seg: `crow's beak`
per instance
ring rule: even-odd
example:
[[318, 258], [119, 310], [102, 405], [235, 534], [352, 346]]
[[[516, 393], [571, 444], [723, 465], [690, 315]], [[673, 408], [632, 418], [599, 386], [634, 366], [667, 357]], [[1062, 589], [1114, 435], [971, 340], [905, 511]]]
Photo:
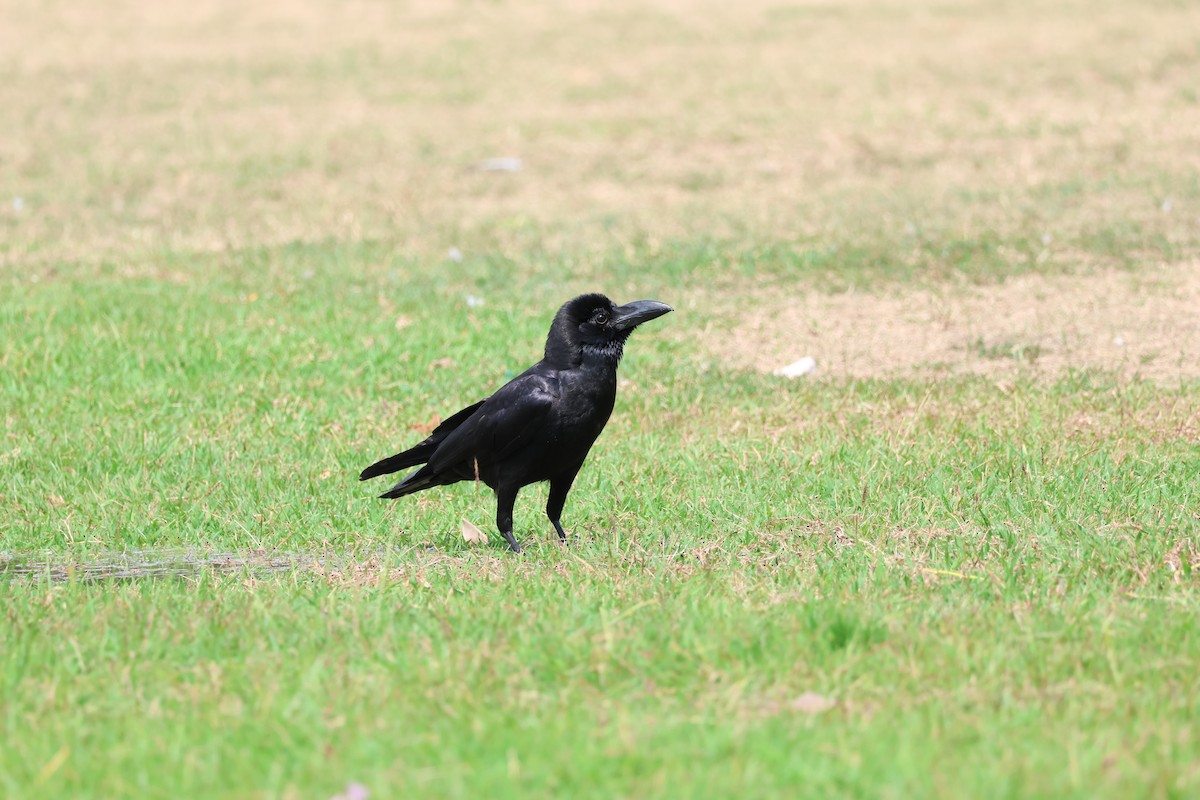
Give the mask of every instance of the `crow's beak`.
[[660, 302], [649, 300], [640, 300], [615, 308], [615, 316], [613, 320], [613, 327], [619, 331], [631, 330], [641, 324], [672, 311], [672, 307]]

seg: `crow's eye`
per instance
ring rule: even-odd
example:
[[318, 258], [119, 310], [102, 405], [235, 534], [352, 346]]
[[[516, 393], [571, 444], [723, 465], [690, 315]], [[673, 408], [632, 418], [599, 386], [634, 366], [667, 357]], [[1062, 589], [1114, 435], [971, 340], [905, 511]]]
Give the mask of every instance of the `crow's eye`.
[[593, 321], [599, 325], [605, 325], [609, 320], [609, 316], [607, 312], [603, 310], [597, 310], [593, 317]]

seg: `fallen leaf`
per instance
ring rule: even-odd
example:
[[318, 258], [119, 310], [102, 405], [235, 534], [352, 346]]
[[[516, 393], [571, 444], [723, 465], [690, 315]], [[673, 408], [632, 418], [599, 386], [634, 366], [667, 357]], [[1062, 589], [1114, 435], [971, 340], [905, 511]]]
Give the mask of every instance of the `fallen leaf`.
[[415, 423], [410, 425], [409, 428], [419, 433], [429, 434], [442, 422], [440, 415], [435, 415], [433, 419], [428, 423]]
[[483, 544], [487, 543], [488, 539], [487, 535], [475, 525], [464, 518], [461, 527], [464, 540], [470, 544]]
[[325, 470], [319, 476], [321, 480], [328, 480], [333, 474], [331, 470]]
[[430, 362], [430, 368], [445, 368], [452, 367], [454, 364], [453, 358], [445, 357]]

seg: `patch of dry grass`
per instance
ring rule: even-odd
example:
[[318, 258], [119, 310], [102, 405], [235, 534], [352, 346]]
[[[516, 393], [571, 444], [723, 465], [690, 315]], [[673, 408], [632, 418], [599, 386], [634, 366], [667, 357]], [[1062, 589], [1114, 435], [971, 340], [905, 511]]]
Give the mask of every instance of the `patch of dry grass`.
[[[1194, 247], [1200, 106], [1194, 82], [1200, 9], [1186, 2], [1124, 2], [1043, 4], [852, 2], [717, 2], [520, 4], [228, 2], [32, 6], [5, 0], [0, 45], [0, 99], [10, 124], [0, 142], [4, 263], [26, 270], [58, 260], [148, 260], [164, 248], [209, 250], [296, 240], [382, 237], [416, 253], [439, 254], [450, 244], [520, 251], [530, 243], [575, 251], [703, 233], [755, 240], [875, 241], [885, 248], [917, 236], [969, 239], [980, 234], [1052, 238], [1046, 258], [1068, 266], [1128, 256], [1089, 246], [1096, 236], [1115, 238], [1118, 250], [1151, 246], [1155, 256]], [[472, 165], [496, 154], [520, 157], [525, 168], [518, 174], [479, 172]]]
[[814, 289], [777, 287], [755, 298], [756, 314], [742, 316], [726, 335], [705, 338], [723, 364], [771, 371], [810, 354], [823, 373], [838, 377], [935, 376], [962, 372], [1010, 379], [1023, 373], [1058, 378], [1066, 371], [1091, 369], [1157, 380], [1171, 385], [1200, 376], [1200, 259], [1135, 272], [1101, 271], [1082, 276], [1026, 274], [985, 286], [944, 285], [933, 287], [892, 289], [888, 292], [854, 291], [830, 295]]

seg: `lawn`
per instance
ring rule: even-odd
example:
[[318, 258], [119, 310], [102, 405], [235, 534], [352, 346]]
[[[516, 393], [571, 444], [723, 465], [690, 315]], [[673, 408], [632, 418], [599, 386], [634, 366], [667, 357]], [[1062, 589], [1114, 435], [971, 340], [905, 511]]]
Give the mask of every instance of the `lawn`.
[[[387, 797], [1190, 797], [1200, 790], [1200, 295], [1199, 6], [1178, 2], [783, 2], [353, 3], [29, 5], [0, 0], [0, 338], [0, 790], [5, 797], [331, 798], [343, 793]], [[516, 506], [517, 557], [495, 535], [491, 491], [467, 483], [387, 503], [356, 474], [537, 360], [553, 311], [573, 294], [594, 290], [677, 308], [636, 332], [626, 351], [616, 411], [567, 500], [565, 548], [544, 517], [545, 487], [525, 489]], [[807, 354], [817, 372], [793, 381], [769, 372]], [[463, 519], [490, 534], [485, 546], [463, 541]], [[479, 168], [492, 158], [520, 159], [515, 172]]]

